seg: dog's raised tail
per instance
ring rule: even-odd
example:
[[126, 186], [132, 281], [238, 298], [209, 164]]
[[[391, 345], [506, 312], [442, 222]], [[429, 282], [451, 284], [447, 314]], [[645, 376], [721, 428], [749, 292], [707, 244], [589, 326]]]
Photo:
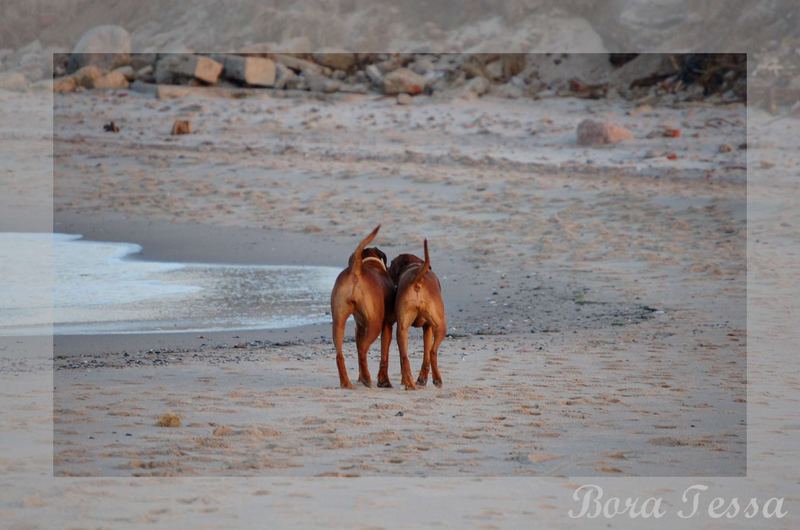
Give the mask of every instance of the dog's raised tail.
[[360, 275], [362, 267], [362, 253], [364, 249], [377, 235], [381, 226], [379, 223], [373, 230], [373, 231], [362, 240], [357, 247], [354, 253], [354, 260], [352, 268], [354, 275]]
[[430, 260], [428, 248], [428, 243], [426, 238], [424, 241], [424, 261], [422, 266], [418, 272], [415, 278], [413, 283], [418, 286], [421, 282], [425, 275], [430, 269]]

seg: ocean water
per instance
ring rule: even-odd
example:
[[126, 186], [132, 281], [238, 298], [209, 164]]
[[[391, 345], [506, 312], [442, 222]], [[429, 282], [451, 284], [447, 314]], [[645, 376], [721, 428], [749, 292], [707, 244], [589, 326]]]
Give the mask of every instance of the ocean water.
[[96, 334], [267, 329], [283, 328], [329, 321], [329, 295], [340, 269], [330, 267], [302, 266], [238, 265], [144, 261], [131, 258], [142, 249], [136, 244], [86, 241], [79, 235], [35, 233], [0, 233], [0, 335]]

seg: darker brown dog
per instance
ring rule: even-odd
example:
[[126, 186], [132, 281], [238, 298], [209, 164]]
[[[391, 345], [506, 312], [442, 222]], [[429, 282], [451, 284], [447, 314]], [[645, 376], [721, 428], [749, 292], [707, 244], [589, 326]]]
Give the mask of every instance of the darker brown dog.
[[356, 324], [356, 339], [359, 367], [358, 381], [368, 387], [372, 384], [367, 362], [367, 351], [380, 333], [381, 335], [381, 359], [378, 377], [378, 387], [391, 387], [388, 375], [388, 355], [394, 318], [394, 284], [389, 276], [386, 266], [386, 256], [378, 247], [365, 248], [376, 236], [380, 228], [379, 224], [368, 236], [361, 241], [349, 260], [349, 266], [338, 275], [331, 296], [332, 330], [336, 353], [336, 358], [341, 388], [353, 388], [348, 375], [342, 350], [344, 333], [347, 319], [353, 314]]
[[427, 241], [424, 240], [424, 261], [411, 254], [401, 254], [393, 260], [389, 269], [389, 274], [397, 286], [395, 298], [395, 316], [397, 324], [397, 341], [400, 354], [402, 384], [408, 389], [415, 389], [408, 357], [408, 326], [423, 327], [423, 363], [416, 383], [422, 386], [427, 385], [428, 371], [432, 370], [433, 382], [437, 387], [441, 387], [442, 380], [438, 367], [438, 349], [446, 334], [446, 318], [440, 283], [435, 273], [431, 270]]

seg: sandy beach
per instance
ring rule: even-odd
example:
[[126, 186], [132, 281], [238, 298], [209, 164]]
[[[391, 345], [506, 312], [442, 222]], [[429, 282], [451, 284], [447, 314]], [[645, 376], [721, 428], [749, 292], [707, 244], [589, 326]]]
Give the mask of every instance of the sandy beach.
[[[391, 100], [359, 97], [348, 101], [191, 98], [164, 103], [133, 94], [86, 93], [55, 97], [55, 224], [50, 223], [50, 97], [0, 92], [4, 166], [2, 229], [81, 233], [88, 239], [142, 244], [141, 259], [341, 266], [360, 235], [381, 219], [385, 229], [378, 243], [391, 254], [418, 248], [421, 237], [429, 236], [454, 330], [442, 347], [443, 388], [339, 391], [326, 326], [242, 333], [0, 338], [1, 421], [0, 515], [8, 528], [262, 528], [266, 522], [285, 528], [503, 527], [625, 527], [628, 520], [568, 519], [575, 489], [591, 481], [618, 495], [656, 495], [666, 498], [671, 515], [652, 526], [720, 527], [709, 518], [678, 519], [674, 512], [686, 487], [699, 482], [726, 498], [784, 496], [791, 515], [779, 521], [725, 520], [725, 528], [792, 527], [798, 501], [796, 476], [797, 380], [795, 373], [797, 220], [796, 121], [748, 109], [749, 138], [743, 150], [745, 108], [699, 105], [638, 111], [624, 102], [565, 100], [511, 102], [490, 97], [468, 103], [492, 121], [503, 111], [519, 123], [490, 123], [482, 128], [416, 125], [462, 114], [464, 102], [419, 100], [420, 105], [402, 109]], [[636, 132], [634, 140], [606, 149], [577, 148], [573, 129], [581, 118], [592, 113], [616, 118]], [[194, 111], [209, 129], [175, 140], [168, 133], [174, 116]], [[646, 136], [663, 122], [684, 132], [678, 139]], [[180, 415], [182, 427], [155, 426], [167, 411]], [[116, 136], [101, 131], [108, 118], [124, 126]], [[397, 351], [392, 348], [390, 376], [398, 384]], [[331, 113], [330, 122], [307, 121], [321, 109]], [[205, 138], [220, 131], [228, 119], [223, 141]], [[397, 121], [377, 123], [382, 114], [396, 113]], [[650, 156], [675, 151], [676, 160]], [[352, 371], [353, 342], [346, 344]]]
[[[390, 371], [394, 389], [338, 390], [329, 328], [323, 324], [282, 330], [122, 336], [56, 336], [54, 344], [54, 473], [59, 476], [224, 475], [347, 476], [518, 476], [543, 475], [676, 476], [692, 473], [734, 477], [745, 473], [745, 107], [696, 104], [641, 109], [621, 101], [418, 98], [407, 108], [380, 96], [194, 98], [160, 102], [130, 91], [57, 96], [54, 103], [54, 230], [96, 240], [133, 242], [144, 247], [140, 259], [231, 263], [343, 265], [363, 232], [380, 221], [384, 228], [377, 243], [391, 257], [401, 252], [420, 252], [422, 237], [428, 237], [447, 305], [450, 335], [442, 347], [443, 389], [401, 390], [396, 346], [392, 345]], [[574, 127], [586, 116], [613, 117], [634, 132], [635, 140], [606, 149], [575, 146]], [[181, 115], [198, 124], [196, 134], [171, 138], [168, 126]], [[155, 422], [166, 412], [180, 416], [181, 428], [158, 427]], [[419, 332], [412, 337], [412, 362], [416, 370], [422, 356]], [[679, 139], [647, 134], [666, 126], [682, 129]], [[348, 330], [348, 367], [355, 371], [354, 343]], [[118, 134], [102, 132], [108, 119], [121, 126]], [[371, 351], [370, 368], [377, 372], [377, 343]]]

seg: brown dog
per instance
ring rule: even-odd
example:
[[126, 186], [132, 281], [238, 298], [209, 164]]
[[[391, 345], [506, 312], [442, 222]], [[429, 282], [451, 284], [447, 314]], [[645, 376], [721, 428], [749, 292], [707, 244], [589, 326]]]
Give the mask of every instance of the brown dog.
[[408, 389], [415, 389], [408, 357], [408, 331], [410, 326], [423, 328], [423, 363], [416, 383], [422, 386], [427, 385], [428, 371], [432, 370], [433, 382], [437, 387], [441, 387], [442, 380], [438, 367], [438, 349], [446, 334], [446, 318], [440, 283], [436, 275], [430, 268], [427, 240], [424, 240], [424, 261], [411, 254], [401, 254], [392, 261], [389, 271], [390, 276], [397, 286], [395, 301], [395, 314], [397, 325], [397, 341], [400, 354], [402, 384]]
[[394, 285], [387, 271], [386, 264], [386, 255], [376, 247], [365, 248], [376, 236], [380, 228], [379, 224], [368, 236], [361, 241], [349, 260], [349, 266], [338, 275], [331, 295], [332, 331], [336, 352], [336, 358], [341, 388], [353, 388], [348, 375], [342, 350], [344, 333], [347, 319], [353, 314], [356, 324], [356, 338], [359, 367], [358, 381], [368, 387], [372, 384], [367, 362], [367, 351], [380, 333], [381, 335], [381, 359], [378, 377], [378, 387], [391, 387], [388, 375], [388, 355], [394, 318]]

